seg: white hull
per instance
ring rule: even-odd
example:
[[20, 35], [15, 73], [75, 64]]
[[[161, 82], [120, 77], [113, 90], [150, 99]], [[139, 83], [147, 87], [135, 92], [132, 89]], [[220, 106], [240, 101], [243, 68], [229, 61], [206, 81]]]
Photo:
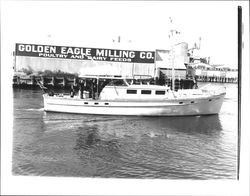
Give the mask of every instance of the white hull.
[[147, 116], [176, 116], [197, 115], [201, 115], [218, 114], [221, 108], [224, 99], [225, 93], [221, 93], [221, 94], [195, 99], [190, 98], [186, 99], [169, 99], [156, 101], [144, 100], [137, 101], [135, 100], [95, 100], [64, 97], [53, 96], [44, 95], [44, 109], [45, 111], [69, 113], [86, 114], [111, 115], [124, 115]]

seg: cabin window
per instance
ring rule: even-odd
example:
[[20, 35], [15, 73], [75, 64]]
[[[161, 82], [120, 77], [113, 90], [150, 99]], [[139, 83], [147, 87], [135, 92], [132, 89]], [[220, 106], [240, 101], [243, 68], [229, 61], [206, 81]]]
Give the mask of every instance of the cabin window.
[[113, 80], [107, 84], [109, 85], [107, 86], [127, 86], [127, 84], [122, 80]]
[[141, 94], [151, 94], [151, 90], [141, 90]]
[[183, 104], [183, 102], [179, 102], [179, 104]]
[[127, 94], [137, 94], [137, 90], [127, 90]]
[[209, 101], [212, 101], [212, 99], [209, 99]]
[[109, 105], [109, 103], [105, 103], [105, 105]]
[[84, 104], [88, 104], [88, 102], [84, 102]]
[[191, 103], [194, 103], [194, 101], [191, 101]]
[[93, 104], [97, 105], [100, 103], [96, 102]]
[[155, 94], [158, 95], [165, 95], [165, 91], [155, 91]]

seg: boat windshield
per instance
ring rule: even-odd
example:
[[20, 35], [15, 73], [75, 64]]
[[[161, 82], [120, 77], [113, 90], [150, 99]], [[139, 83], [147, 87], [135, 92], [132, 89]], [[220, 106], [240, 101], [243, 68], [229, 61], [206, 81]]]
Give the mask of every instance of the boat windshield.
[[108, 83], [108, 86], [127, 86], [127, 85], [124, 80], [114, 80], [110, 81], [110, 83]]

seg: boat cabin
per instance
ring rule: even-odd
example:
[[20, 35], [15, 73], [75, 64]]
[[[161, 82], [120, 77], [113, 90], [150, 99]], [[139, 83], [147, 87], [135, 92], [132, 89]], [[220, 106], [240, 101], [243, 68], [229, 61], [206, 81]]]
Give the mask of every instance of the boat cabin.
[[99, 99], [104, 100], [109, 100], [126, 99], [130, 99], [128, 100], [135, 99], [141, 99], [145, 100], [160, 99], [170, 98], [168, 93], [170, 89], [168, 86], [164, 86], [147, 84], [130, 84], [125, 80], [116, 80], [118, 81], [113, 81], [111, 82], [103, 88], [100, 94]]

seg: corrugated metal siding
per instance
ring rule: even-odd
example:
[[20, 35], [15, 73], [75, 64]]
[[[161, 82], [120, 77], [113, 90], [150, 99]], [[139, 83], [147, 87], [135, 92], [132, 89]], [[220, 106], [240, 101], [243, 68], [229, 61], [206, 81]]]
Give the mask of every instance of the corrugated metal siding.
[[16, 70], [18, 71], [24, 68], [31, 69], [35, 72], [47, 70], [55, 71], [58, 70], [69, 73], [73, 73], [93, 75], [118, 75], [130, 77], [134, 75], [147, 75], [154, 76], [155, 64], [139, 63], [132, 63], [112, 62], [96, 61], [82, 60], [66, 59], [48, 58], [36, 57], [20, 56], [16, 56]]

